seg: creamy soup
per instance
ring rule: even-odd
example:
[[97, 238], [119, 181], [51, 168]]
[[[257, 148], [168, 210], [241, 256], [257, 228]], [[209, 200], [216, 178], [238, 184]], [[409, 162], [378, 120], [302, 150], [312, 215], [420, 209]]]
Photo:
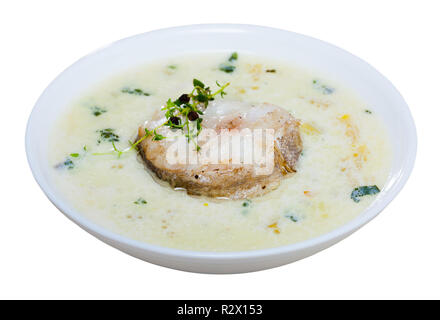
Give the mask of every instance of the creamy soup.
[[[172, 248], [203, 251], [234, 251], [267, 248], [299, 242], [328, 232], [352, 220], [374, 202], [388, 177], [391, 160], [390, 148], [385, 127], [372, 108], [344, 86], [317, 73], [288, 63], [245, 54], [218, 53], [185, 56], [141, 66], [118, 75], [92, 88], [72, 104], [55, 125], [51, 136], [49, 157], [52, 168], [52, 178], [67, 201], [88, 219], [117, 233], [144, 242]], [[230, 83], [223, 98], [217, 96], [216, 100], [262, 103], [266, 102], [287, 110], [300, 123], [299, 130], [302, 142], [302, 151], [296, 164], [296, 173], [285, 176], [277, 188], [260, 196], [237, 200], [188, 195], [185, 190], [172, 188], [167, 182], [161, 181], [147, 168], [138, 152], [133, 149], [118, 156], [113, 150], [112, 141], [119, 150], [127, 149], [137, 138], [138, 128], [155, 115], [166, 102], [192, 90], [195, 77], [215, 90], [217, 81], [221, 84]]]

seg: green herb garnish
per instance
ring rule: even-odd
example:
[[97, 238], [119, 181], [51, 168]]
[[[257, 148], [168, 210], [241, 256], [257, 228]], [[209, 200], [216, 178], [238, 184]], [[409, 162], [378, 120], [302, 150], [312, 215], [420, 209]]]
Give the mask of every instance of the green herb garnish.
[[150, 96], [150, 93], [145, 92], [141, 89], [137, 88], [133, 89], [126, 87], [122, 89], [121, 88], [121, 92], [134, 95], [145, 96]]
[[143, 204], [147, 204], [147, 201], [142, 198], [138, 198], [135, 202], [134, 200], [134, 204], [140, 205]]
[[232, 64], [238, 59], [238, 54], [237, 52], [233, 52], [230, 56], [228, 60], [228, 62], [220, 64], [219, 69], [224, 72], [227, 73], [232, 73], [236, 68], [237, 67]]
[[372, 114], [372, 111], [371, 111], [367, 109], [365, 109], [365, 113]]
[[91, 109], [92, 113], [94, 116], [98, 116], [102, 114], [107, 112], [107, 110], [98, 106], [93, 106], [89, 109]]
[[117, 142], [119, 141], [119, 137], [114, 131], [116, 130], [109, 128], [100, 130], [96, 131], [100, 134], [100, 138], [98, 140], [98, 144], [99, 144], [104, 141], [111, 142]]
[[74, 161], [76, 161], [80, 159], [87, 151], [87, 147], [85, 145], [83, 148], [84, 152], [82, 155], [79, 153], [72, 153], [62, 162], [56, 165], [55, 168], [65, 168], [70, 170], [71, 169], [75, 168], [76, 164]]
[[130, 142], [131, 146], [123, 150], [118, 149], [114, 142], [119, 140], [119, 136], [114, 133], [114, 129], [108, 129], [100, 130], [101, 138], [98, 143], [104, 140], [112, 142], [113, 151], [105, 153], [94, 153], [94, 155], [107, 155], [116, 153], [119, 158], [122, 154], [137, 148], [137, 145], [148, 137], [152, 136], [152, 141], [159, 141], [167, 138], [156, 131], [161, 127], [167, 126], [173, 129], [182, 130], [188, 142], [193, 141], [198, 152], [200, 149], [195, 140], [202, 130], [201, 124], [203, 120], [201, 116], [208, 105], [218, 93], [222, 98], [226, 94], [225, 89], [230, 83], [221, 86], [217, 81], [216, 83], [219, 89], [212, 94], [211, 89], [198, 79], [193, 79], [193, 90], [188, 94], [183, 94], [173, 102], [170, 98], [162, 109], [165, 113], [166, 121], [162, 124], [152, 130], [145, 128], [145, 135], [137, 140], [134, 144]]
[[[216, 83], [219, 88], [216, 92], [212, 93], [210, 88], [206, 86], [203, 82], [197, 79], [193, 79], [193, 85], [194, 87], [191, 93], [187, 94], [183, 94], [173, 102], [170, 98], [162, 109], [165, 113], [167, 121], [161, 126], [167, 126], [173, 129], [182, 129], [189, 142], [193, 141], [198, 152], [200, 148], [195, 141], [195, 139], [200, 133], [202, 129], [201, 124], [203, 120], [200, 116], [203, 115], [203, 112], [207, 107], [210, 101], [214, 100], [214, 98], [218, 93], [222, 98], [225, 94], [224, 89], [230, 84], [220, 85], [218, 82]], [[154, 133], [156, 129], [152, 132]]]
[[314, 88], [320, 90], [323, 94], [327, 95], [332, 94], [335, 90], [336, 89], [327, 86], [323, 84], [318, 80], [312, 80]]
[[268, 69], [267, 68], [266, 73], [276, 73], [276, 69]]
[[232, 73], [235, 69], [236, 67], [232, 65], [224, 63], [219, 66], [219, 68], [222, 72], [223, 71], [227, 73]]
[[65, 168], [69, 169], [73, 169], [75, 166], [72, 160], [73, 159], [67, 158], [66, 159], [62, 164]]
[[300, 218], [293, 214], [287, 214], [284, 216], [294, 222], [298, 222], [300, 219]]
[[167, 67], [172, 70], [178, 69], [177, 68], [177, 66], [175, 65], [168, 65]]
[[376, 194], [380, 192], [380, 189], [375, 185], [371, 185], [373, 186], [364, 186], [358, 187], [353, 190], [351, 194], [351, 199], [356, 203], [360, 201], [360, 197], [362, 197], [368, 195], [372, 195]]
[[[199, 88], [203, 89], [205, 88], [205, 84], [199, 80], [197, 79], [193, 79], [193, 85], [196, 89], [196, 87], [201, 87]], [[184, 103], [188, 101], [182, 101]]]
[[229, 58], [228, 61], [231, 62], [232, 62], [238, 59], [238, 54], [237, 52], [233, 52]]
[[251, 200], [247, 199], [242, 203], [242, 207], [249, 207], [251, 204]]
[[242, 215], [246, 215], [250, 212], [252, 203], [253, 202], [249, 199], [245, 199], [242, 203], [241, 205], [242, 207], [241, 213]]
[[153, 136], [152, 140], [155, 141], [159, 141], [164, 139], [167, 137], [164, 137], [164, 136], [157, 133], [155, 128], [153, 131]]

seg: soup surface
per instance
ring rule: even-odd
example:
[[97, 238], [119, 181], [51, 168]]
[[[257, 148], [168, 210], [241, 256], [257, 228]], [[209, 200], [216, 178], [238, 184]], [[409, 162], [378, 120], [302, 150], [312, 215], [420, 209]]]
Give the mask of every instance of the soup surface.
[[[137, 240], [166, 247], [202, 251], [234, 251], [267, 248], [299, 242], [328, 232], [346, 223], [358, 215], [372, 203], [386, 183], [392, 157], [385, 127], [372, 109], [349, 90], [315, 72], [282, 62], [240, 53], [233, 58], [227, 53], [215, 53], [177, 57], [173, 59], [140, 66], [101, 83], [77, 99], [54, 126], [50, 142], [49, 162], [53, 168], [51, 176], [66, 200], [90, 220], [115, 232]], [[121, 150], [130, 147], [129, 141], [135, 141], [139, 126], [153, 117], [169, 98], [176, 99], [183, 93], [192, 92], [194, 77], [215, 89], [217, 83], [231, 83], [225, 90], [224, 101], [235, 100], [252, 103], [269, 103], [282, 107], [299, 120], [303, 149], [296, 165], [297, 172], [284, 178], [278, 188], [259, 197], [241, 200], [218, 199], [200, 196], [190, 196], [183, 190], [175, 190], [168, 184], [159, 180], [149, 171], [136, 151], [125, 152], [119, 157], [113, 150], [112, 142]]]

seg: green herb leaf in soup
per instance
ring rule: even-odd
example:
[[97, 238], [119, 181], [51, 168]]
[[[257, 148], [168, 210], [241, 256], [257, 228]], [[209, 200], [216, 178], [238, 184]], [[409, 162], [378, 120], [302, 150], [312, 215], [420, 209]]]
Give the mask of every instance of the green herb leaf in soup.
[[67, 157], [66, 157], [64, 161], [60, 163], [55, 166], [56, 169], [62, 169], [60, 168], [68, 169], [70, 170], [75, 168], [76, 164], [74, 161], [76, 161], [80, 159], [84, 156], [87, 151], [87, 149], [85, 145], [83, 148], [84, 152], [85, 153], [79, 154], [81, 153], [72, 153]]
[[219, 68], [220, 70], [225, 72], [228, 73], [232, 73], [235, 69], [236, 67], [232, 65], [228, 64], [221, 64]]
[[144, 91], [143, 90], [138, 88], [132, 89], [128, 87], [124, 87], [126, 88], [121, 89], [121, 92], [134, 95], [145, 96], [150, 96], [150, 93], [148, 93]]
[[297, 222], [301, 219], [299, 217], [294, 214], [288, 213], [290, 214], [286, 214], [285, 217], [289, 219], [293, 222]]
[[55, 166], [56, 169], [66, 169], [70, 170], [75, 168], [75, 164], [72, 158], [70, 157], [66, 157], [66, 159], [62, 162], [61, 162], [56, 165]]
[[162, 135], [157, 133], [155, 128], [153, 131], [153, 133], [154, 135], [152, 139], [154, 140], [152, 141], [159, 141], [165, 139], [166, 137]]
[[249, 207], [251, 204], [251, 200], [247, 199], [242, 203], [243, 208], [244, 207]]
[[119, 137], [114, 131], [116, 130], [109, 128], [100, 130], [96, 131], [99, 132], [100, 136], [100, 137], [98, 140], [98, 144], [99, 144], [104, 141], [111, 142], [117, 142], [119, 141]]
[[232, 64], [238, 59], [238, 54], [237, 52], [233, 52], [230, 56], [228, 60], [228, 62], [220, 64], [219, 69], [220, 70], [226, 73], [233, 73], [236, 68], [237, 67]]
[[365, 109], [365, 113], [372, 114], [372, 111], [371, 111], [367, 109]]
[[351, 198], [355, 203], [359, 202], [361, 197], [368, 195], [372, 195], [376, 194], [380, 192], [380, 189], [375, 185], [371, 185], [373, 186], [364, 186], [358, 187], [353, 190], [351, 194]]
[[74, 168], [75, 166], [75, 165], [72, 160], [73, 159], [67, 158], [66, 159], [62, 164], [58, 165], [57, 164], [57, 168], [63, 167], [63, 166], [68, 169], [69, 169], [69, 170]]
[[313, 80], [313, 84], [314, 88], [320, 91], [321, 91], [322, 94], [327, 95], [332, 94], [335, 90], [336, 89], [327, 86], [323, 84], [318, 80]]
[[[145, 132], [144, 136], [140, 138], [134, 143], [130, 143], [130, 147], [123, 150], [117, 148], [115, 142], [119, 142], [119, 136], [114, 132], [115, 130], [110, 128], [99, 130], [100, 136], [97, 143], [99, 144], [103, 141], [107, 141], [112, 143], [114, 149], [110, 152], [100, 153], [93, 153], [93, 155], [102, 155], [117, 154], [119, 157], [125, 153], [135, 149], [142, 141], [151, 136], [153, 141], [159, 141], [167, 138], [159, 133], [155, 130], [165, 125], [175, 129], [182, 129], [187, 137], [188, 142], [193, 141], [197, 151], [201, 150], [194, 138], [200, 134], [202, 128], [201, 124], [203, 119], [198, 116], [203, 115], [203, 111], [199, 108], [202, 103], [205, 109], [218, 93], [222, 98], [227, 93], [223, 90], [231, 84], [229, 82], [221, 86], [216, 80], [217, 87], [219, 87], [217, 91], [211, 93], [211, 89], [198, 79], [193, 79], [194, 88], [190, 94], [183, 94], [174, 102], [170, 99], [167, 100], [166, 105], [161, 108], [165, 111], [166, 121], [161, 125], [151, 130], [144, 128]], [[196, 132], [189, 127], [191, 122], [195, 122]]]
[[143, 204], [147, 204], [147, 201], [146, 200], [142, 198], [139, 198], [133, 203], [139, 205]]
[[232, 62], [238, 59], [238, 54], [237, 52], [233, 52], [229, 58], [228, 61], [231, 62]]
[[107, 110], [98, 106], [95, 106], [91, 107], [92, 114], [97, 117], [97, 116], [101, 116], [100, 115], [107, 112]]

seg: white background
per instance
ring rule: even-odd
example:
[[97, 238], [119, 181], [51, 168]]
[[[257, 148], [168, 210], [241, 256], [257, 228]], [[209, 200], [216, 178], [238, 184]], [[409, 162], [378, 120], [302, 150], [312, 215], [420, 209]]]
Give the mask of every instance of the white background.
[[[0, 82], [1, 126], [0, 189], [1, 204], [0, 235], [0, 298], [50, 298], [221, 299], [372, 298], [440, 298], [440, 226], [438, 157], [439, 153], [440, 79], [440, 23], [438, 1], [280, 1], [230, 0], [178, 1], [43, 1], [3, 1], [0, 5]], [[370, 63], [394, 83], [409, 104], [418, 130], [419, 146], [415, 169], [407, 185], [394, 201], [372, 222], [342, 242], [310, 258], [275, 269], [242, 275], [203, 275], [171, 270], [146, 263], [122, 253], [97, 240], [68, 220], [46, 198], [33, 179], [25, 157], [24, 146], [25, 125], [33, 105], [44, 88], [63, 70], [82, 56], [115, 40], [154, 29], [185, 24], [221, 22], [256, 24], [281, 28], [312, 36], [340, 46]]]

